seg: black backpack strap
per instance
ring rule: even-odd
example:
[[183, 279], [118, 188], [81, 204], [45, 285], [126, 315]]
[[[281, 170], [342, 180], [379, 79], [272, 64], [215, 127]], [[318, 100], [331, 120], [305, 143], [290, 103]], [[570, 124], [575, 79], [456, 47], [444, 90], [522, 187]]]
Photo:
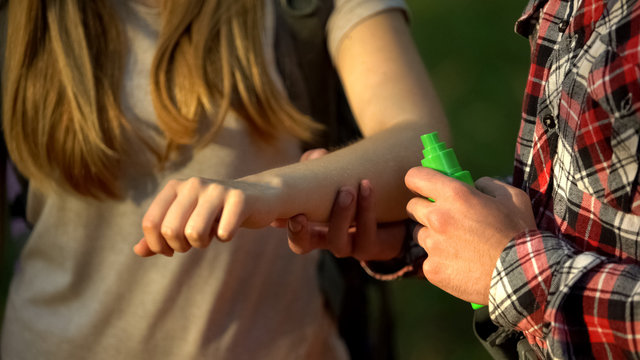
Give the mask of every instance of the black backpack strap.
[[298, 109], [324, 125], [327, 130], [320, 142], [307, 146], [339, 147], [361, 137], [358, 127], [352, 115], [337, 74], [327, 49], [326, 25], [333, 8], [333, 0], [274, 0], [276, 4], [276, 37], [275, 46], [277, 67], [283, 79], [289, 98]]

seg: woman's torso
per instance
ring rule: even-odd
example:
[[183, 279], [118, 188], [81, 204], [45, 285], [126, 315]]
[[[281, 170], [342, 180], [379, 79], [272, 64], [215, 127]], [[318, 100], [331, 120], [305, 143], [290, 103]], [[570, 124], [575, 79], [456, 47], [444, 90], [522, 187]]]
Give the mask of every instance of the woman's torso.
[[[326, 313], [317, 284], [315, 255], [299, 256], [290, 252], [282, 229], [240, 230], [232, 242], [226, 243], [213, 242], [207, 249], [196, 249], [172, 257], [137, 258], [131, 248], [142, 236], [140, 221], [155, 193], [170, 179], [196, 176], [219, 179], [231, 179], [297, 161], [300, 154], [299, 145], [293, 138], [283, 136], [273, 145], [267, 146], [251, 138], [245, 123], [230, 113], [214, 142], [197, 151], [185, 149], [162, 171], [155, 171], [143, 146], [132, 144], [123, 169], [127, 198], [121, 201], [97, 201], [65, 193], [44, 195], [32, 188], [29, 201], [29, 216], [35, 226], [21, 256], [12, 285], [6, 311], [1, 352], [6, 359], [73, 358], [111, 359], [270, 358], [342, 358], [345, 352], [334, 325]], [[120, 11], [130, 46], [121, 104], [127, 117], [147, 138], [158, 140], [159, 136], [149, 92], [149, 68], [155, 49], [159, 19], [156, 10], [137, 5]]]

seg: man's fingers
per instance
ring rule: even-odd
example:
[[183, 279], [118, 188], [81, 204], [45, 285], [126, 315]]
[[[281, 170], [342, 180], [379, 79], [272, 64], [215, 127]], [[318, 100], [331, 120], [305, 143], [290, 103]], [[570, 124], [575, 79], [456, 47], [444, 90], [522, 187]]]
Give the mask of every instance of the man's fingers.
[[408, 214], [412, 219], [425, 226], [429, 226], [428, 215], [430, 210], [435, 204], [428, 200], [424, 198], [418, 197], [413, 197], [407, 204], [406, 209]]
[[[524, 218], [533, 219], [533, 213], [531, 207], [531, 200], [527, 194], [520, 189], [495, 179], [484, 177], [476, 181], [475, 185], [477, 189], [484, 193], [493, 197], [504, 206], [514, 207], [522, 212]], [[529, 226], [535, 226], [532, 222]]]
[[447, 199], [452, 194], [456, 194], [462, 191], [468, 191], [468, 189], [464, 183], [455, 179], [449, 177], [433, 169], [422, 167], [415, 167], [410, 169], [405, 176], [405, 183], [409, 190], [426, 198], [429, 198], [438, 201], [438, 199]]
[[428, 228], [424, 226], [417, 225], [414, 229], [413, 236], [416, 242], [428, 253], [428, 249], [430, 244], [427, 241], [427, 234]]
[[475, 182], [474, 187], [483, 193], [491, 196], [497, 198], [512, 197], [511, 186], [505, 183], [495, 179], [488, 177], [482, 177]]
[[509, 213], [519, 219], [521, 224], [522, 230], [536, 228], [537, 226], [531, 205], [531, 200], [527, 194], [520, 189], [491, 178], [486, 177], [479, 179], [476, 183], [476, 187], [483, 193], [493, 196], [500, 206], [505, 207]]

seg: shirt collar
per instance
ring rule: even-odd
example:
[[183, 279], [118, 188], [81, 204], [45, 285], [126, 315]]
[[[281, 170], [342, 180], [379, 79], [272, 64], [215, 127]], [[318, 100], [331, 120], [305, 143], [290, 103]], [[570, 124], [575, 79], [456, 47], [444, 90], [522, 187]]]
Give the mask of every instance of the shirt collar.
[[535, 23], [539, 20], [537, 15], [540, 8], [546, 4], [549, 0], [529, 0], [527, 5], [521, 16], [517, 21], [515, 25], [515, 31], [519, 34], [523, 36], [527, 37], [532, 34], [535, 27]]

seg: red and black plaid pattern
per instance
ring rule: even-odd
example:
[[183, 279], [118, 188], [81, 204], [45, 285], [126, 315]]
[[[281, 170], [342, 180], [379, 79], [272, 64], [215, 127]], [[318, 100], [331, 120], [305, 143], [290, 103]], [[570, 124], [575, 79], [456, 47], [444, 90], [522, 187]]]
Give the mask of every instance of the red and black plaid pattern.
[[489, 310], [497, 325], [522, 331], [541, 356], [553, 358], [640, 358], [640, 179], [638, 175], [640, 122], [640, 3], [629, 0], [531, 0], [515, 29], [531, 39], [531, 65], [523, 105], [522, 121], [516, 149], [514, 183], [530, 195], [539, 230], [526, 232], [512, 240], [501, 255], [492, 279]]

